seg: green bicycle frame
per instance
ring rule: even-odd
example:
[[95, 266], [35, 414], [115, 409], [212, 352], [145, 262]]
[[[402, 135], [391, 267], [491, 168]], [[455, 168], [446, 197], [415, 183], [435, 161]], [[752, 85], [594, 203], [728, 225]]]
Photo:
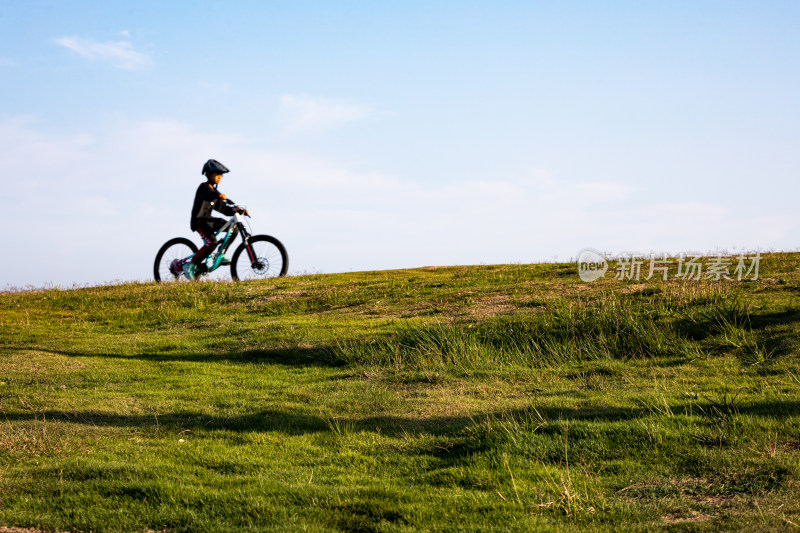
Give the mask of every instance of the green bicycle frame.
[[[242, 236], [244, 242], [247, 243], [248, 241], [247, 237], [249, 236], [237, 212], [215, 235], [219, 236], [222, 232], [227, 232], [225, 237], [216, 249], [216, 252], [212, 253], [206, 260], [206, 264], [208, 272], [212, 272], [221, 266], [222, 260], [225, 253], [235, 239], [236, 234], [234, 228], [238, 229], [238, 233]], [[213, 260], [211, 264], [208, 263], [209, 260]]]

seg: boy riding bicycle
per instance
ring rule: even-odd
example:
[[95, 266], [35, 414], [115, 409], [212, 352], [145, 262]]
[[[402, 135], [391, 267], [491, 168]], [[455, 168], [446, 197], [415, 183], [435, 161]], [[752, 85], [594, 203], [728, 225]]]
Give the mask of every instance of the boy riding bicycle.
[[[204, 244], [192, 258], [183, 265], [183, 273], [189, 280], [195, 280], [198, 273], [202, 273], [205, 266], [204, 260], [210, 255], [218, 243], [215, 234], [225, 223], [223, 219], [212, 216], [212, 209], [229, 216], [234, 215], [235, 209], [225, 203], [226, 195], [216, 190], [223, 174], [229, 172], [228, 168], [214, 159], [210, 159], [203, 165], [202, 174], [206, 176], [206, 182], [201, 183], [196, 192], [191, 214], [190, 226], [192, 231], [197, 231], [200, 235]], [[230, 259], [224, 258], [223, 264], [230, 263]], [[236, 226], [232, 231], [237, 232]], [[246, 210], [244, 214], [249, 215]]]

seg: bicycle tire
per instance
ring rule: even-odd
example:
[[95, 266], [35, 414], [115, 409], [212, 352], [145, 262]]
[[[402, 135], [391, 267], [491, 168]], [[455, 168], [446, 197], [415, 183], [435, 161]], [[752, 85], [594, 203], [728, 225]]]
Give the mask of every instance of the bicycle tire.
[[179, 259], [183, 259], [192, 254], [197, 252], [198, 248], [193, 242], [186, 238], [178, 237], [170, 240], [165, 243], [157, 253], [154, 264], [154, 277], [156, 282], [167, 281], [176, 281], [180, 278], [180, 273], [171, 268], [172, 262]]
[[247, 245], [243, 242], [236, 250], [231, 261], [231, 275], [234, 280], [247, 279], [262, 279], [270, 277], [280, 277], [285, 276], [288, 270], [288, 254], [283, 244], [277, 239], [268, 235], [257, 235], [249, 237], [249, 245], [253, 251], [256, 261], [251, 261], [250, 255], [246, 253]]

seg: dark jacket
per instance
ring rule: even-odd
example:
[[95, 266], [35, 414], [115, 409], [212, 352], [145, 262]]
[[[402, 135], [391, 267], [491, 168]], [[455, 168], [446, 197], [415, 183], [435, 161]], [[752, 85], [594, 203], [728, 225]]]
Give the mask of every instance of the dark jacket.
[[234, 214], [234, 209], [220, 200], [220, 195], [215, 186], [208, 182], [202, 182], [198, 188], [195, 197], [192, 209], [190, 226], [192, 231], [196, 231], [200, 223], [205, 220], [212, 219], [212, 209], [229, 216]]

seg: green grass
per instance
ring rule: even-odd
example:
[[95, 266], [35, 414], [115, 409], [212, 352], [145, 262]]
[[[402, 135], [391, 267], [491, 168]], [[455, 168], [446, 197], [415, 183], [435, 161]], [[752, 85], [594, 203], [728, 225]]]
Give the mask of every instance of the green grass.
[[616, 281], [609, 276], [590, 284], [580, 283], [575, 264], [498, 265], [302, 276], [248, 283], [133, 284], [65, 290], [50, 289], [0, 294], [0, 526], [55, 531], [652, 531], [788, 531], [800, 528], [800, 254], [765, 254], [758, 281]]

